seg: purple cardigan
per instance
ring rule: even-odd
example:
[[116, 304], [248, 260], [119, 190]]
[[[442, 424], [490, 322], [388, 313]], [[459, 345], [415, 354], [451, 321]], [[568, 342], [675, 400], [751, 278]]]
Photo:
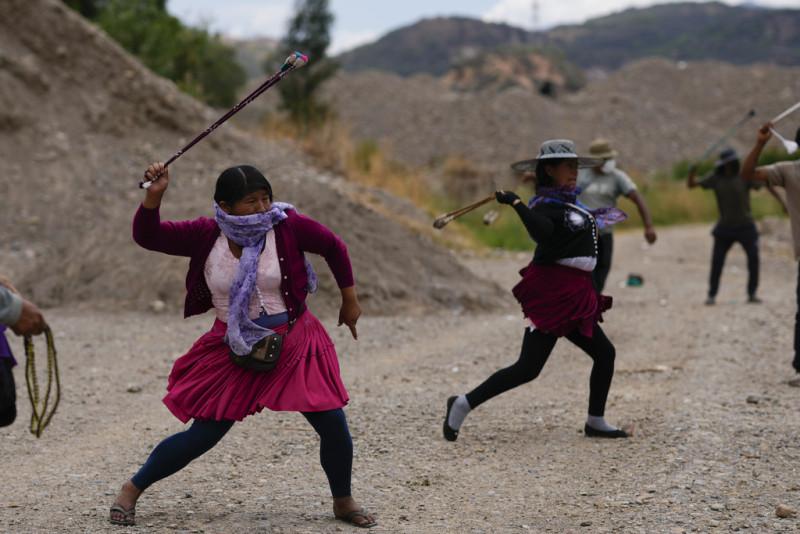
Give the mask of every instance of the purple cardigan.
[[[325, 226], [292, 210], [286, 210], [288, 217], [275, 226], [277, 250], [282, 278], [281, 286], [290, 319], [294, 321], [302, 310], [307, 294], [307, 277], [304, 260], [304, 251], [321, 255], [329, 266], [339, 288], [354, 286], [354, 280], [351, 265], [345, 244]], [[214, 219], [203, 217], [194, 220], [181, 222], [161, 221], [159, 209], [150, 209], [140, 206], [133, 219], [133, 240], [145, 249], [178, 256], [188, 256], [190, 260], [186, 281], [187, 294], [185, 300], [184, 317], [204, 313], [213, 307], [210, 291], [205, 280], [204, 267], [211, 250], [221, 231]]]

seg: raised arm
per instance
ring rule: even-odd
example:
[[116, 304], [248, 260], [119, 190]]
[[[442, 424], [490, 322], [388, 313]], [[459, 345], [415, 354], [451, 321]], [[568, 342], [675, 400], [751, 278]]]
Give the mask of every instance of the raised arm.
[[767, 122], [759, 129], [757, 139], [753, 148], [743, 162], [740, 174], [743, 181], [755, 181], [766, 182], [768, 178], [768, 174], [766, 170], [756, 167], [758, 159], [765, 145], [772, 136], [771, 132], [772, 122]]
[[169, 184], [169, 172], [167, 167], [162, 163], [153, 163], [147, 169], [145, 175], [145, 180], [150, 181], [151, 185], [146, 191], [145, 199], [141, 202], [146, 209], [155, 209], [160, 206], [163, 196]]

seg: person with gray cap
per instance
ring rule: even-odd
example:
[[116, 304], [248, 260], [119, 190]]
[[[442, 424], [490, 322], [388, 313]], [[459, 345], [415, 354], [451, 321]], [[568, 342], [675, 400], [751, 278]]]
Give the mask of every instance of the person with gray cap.
[[[596, 139], [590, 143], [589, 157], [596, 158], [600, 161], [596, 166], [579, 170], [577, 184], [582, 190], [578, 197], [581, 202], [593, 209], [609, 206], [616, 207], [619, 196], [627, 197], [636, 205], [645, 227], [644, 235], [647, 243], [653, 244], [657, 238], [647, 204], [632, 179], [623, 171], [616, 167], [617, 152], [606, 139]], [[598, 292], [602, 292], [611, 267], [613, 252], [613, 225], [600, 230], [597, 265], [592, 274], [593, 285]]]
[[[697, 169], [695, 165], [691, 165], [687, 180], [687, 187], [692, 188], [699, 186], [704, 189], [712, 189], [715, 195], [720, 216], [712, 232], [714, 240], [708, 293], [705, 304], [714, 305], [726, 256], [733, 244], [739, 242], [746, 253], [748, 267], [747, 302], [755, 304], [762, 303], [756, 294], [759, 282], [759, 269], [758, 232], [750, 208], [750, 191], [759, 189], [763, 185], [759, 182], [746, 182], [741, 179], [739, 156], [733, 148], [725, 148], [721, 152], [713, 170], [707, 173], [697, 181], [695, 177]], [[767, 185], [768, 190], [776, 197], [786, 210], [783, 200], [771, 186]]]

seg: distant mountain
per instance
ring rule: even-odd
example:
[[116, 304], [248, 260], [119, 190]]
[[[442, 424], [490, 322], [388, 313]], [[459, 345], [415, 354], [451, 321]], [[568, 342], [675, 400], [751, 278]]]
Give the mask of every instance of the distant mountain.
[[746, 7], [733, 7], [714, 2], [703, 4], [691, 3], [660, 5], [645, 9], [631, 9], [609, 16], [591, 20], [580, 26], [556, 28], [544, 34], [542, 43], [563, 50], [569, 60], [585, 68], [598, 67], [613, 70], [629, 62], [646, 57], [664, 57], [676, 60], [715, 60], [737, 65], [767, 63], [782, 66], [800, 66], [800, 9], [770, 9]]
[[581, 25], [557, 27], [545, 32], [531, 32], [503, 24], [487, 23], [469, 18], [442, 18], [430, 19], [390, 32], [375, 42], [337, 56], [346, 71], [383, 70], [406, 76], [424, 72], [438, 77], [446, 72], [454, 63], [473, 58], [500, 46], [521, 45], [544, 47], [563, 54], [566, 60], [585, 69], [615, 70], [630, 62], [647, 57], [664, 57], [676, 60], [716, 60], [738, 65], [766, 63], [784, 66], [800, 66], [800, 9], [768, 9], [749, 6], [732, 7], [716, 2], [702, 4], [688, 3], [660, 5], [641, 9], [630, 9], [607, 16], [590, 20]]
[[413, 25], [390, 32], [374, 43], [362, 46], [336, 57], [346, 71], [358, 71], [374, 69], [393, 72], [402, 76], [407, 76], [423, 72], [438, 76], [444, 74], [454, 62], [473, 58], [479, 54], [500, 46], [530, 43], [534, 35], [530, 32], [504, 24], [486, 23], [475, 19], [463, 18], [437, 18], [423, 20]]

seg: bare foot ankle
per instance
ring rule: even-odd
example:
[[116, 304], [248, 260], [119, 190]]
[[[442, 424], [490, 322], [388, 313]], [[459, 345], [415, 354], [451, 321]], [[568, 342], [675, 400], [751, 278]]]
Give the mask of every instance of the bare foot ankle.
[[126, 514], [118, 510], [112, 510], [110, 513], [110, 519], [115, 522], [125, 523], [133, 520], [135, 506], [138, 499], [142, 492], [129, 480], [123, 484], [121, 489], [115, 498], [114, 505], [119, 506], [130, 513]]
[[376, 524], [373, 514], [365, 510], [351, 497], [333, 498], [333, 508], [334, 516], [338, 519], [350, 522], [355, 526], [364, 527]]

